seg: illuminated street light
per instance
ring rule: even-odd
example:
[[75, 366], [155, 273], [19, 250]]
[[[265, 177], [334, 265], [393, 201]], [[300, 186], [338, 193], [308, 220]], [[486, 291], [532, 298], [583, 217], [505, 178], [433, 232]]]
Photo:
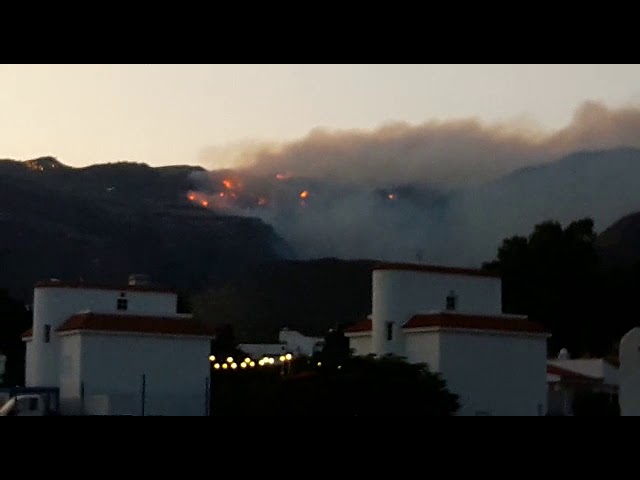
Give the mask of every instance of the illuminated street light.
[[240, 368], [244, 368], [243, 369], [247, 367], [247, 363], [243, 362], [242, 362], [240, 366], [242, 367]]
[[248, 357], [247, 356], [244, 360], [245, 363], [249, 364], [251, 361], [252, 360]]
[[322, 362], [318, 362], [317, 365], [319, 368], [322, 364]]
[[220, 364], [216, 363], [215, 365], [214, 363], [214, 367], [216, 370], [220, 368]]
[[255, 367], [255, 363], [256, 362], [252, 361], [249, 363], [250, 367]]
[[227, 363], [224, 363], [222, 366], [223, 369], [227, 369], [228, 367]]
[[233, 363], [234, 359], [231, 357], [227, 357], [226, 361], [230, 364]]
[[238, 368], [237, 367], [237, 365], [235, 362], [231, 364], [231, 368], [234, 369]]
[[286, 359], [287, 358], [283, 355], [279, 357], [279, 361], [282, 362], [284, 362]]
[[292, 358], [292, 354], [288, 353], [285, 356], [286, 360], [288, 361], [292, 360], [293, 356]]
[[214, 355], [210, 355], [209, 357], [209, 361], [212, 362], [213, 362], [217, 359], [216, 358]]
[[269, 364], [273, 365], [275, 363], [275, 359], [273, 358], [269, 358]]

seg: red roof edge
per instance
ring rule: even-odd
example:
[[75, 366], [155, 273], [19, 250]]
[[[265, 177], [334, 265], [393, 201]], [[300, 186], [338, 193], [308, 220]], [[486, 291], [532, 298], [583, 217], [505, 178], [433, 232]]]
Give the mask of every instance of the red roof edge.
[[86, 313], [72, 316], [56, 329], [57, 332], [82, 331], [155, 334], [162, 335], [174, 335], [216, 337], [213, 328], [189, 318], [127, 315]]
[[372, 321], [369, 317], [345, 329], [343, 333], [354, 333], [372, 331]]
[[88, 284], [81, 282], [46, 280], [38, 282], [34, 285], [34, 288], [72, 288], [94, 290], [125, 291], [172, 294], [177, 294], [174, 290], [150, 285], [124, 285], [118, 286], [110, 285]]
[[375, 264], [373, 270], [388, 270], [411, 271], [451, 274], [482, 277], [496, 278], [500, 278], [499, 274], [478, 269], [442, 266], [438, 265], [412, 264], [410, 263], [381, 263]]
[[403, 325], [403, 329], [424, 328], [434, 327], [445, 328], [466, 329], [523, 333], [543, 334], [547, 333], [546, 329], [540, 324], [530, 321], [524, 317], [513, 317], [502, 315], [481, 315], [441, 312], [439, 313], [415, 315], [407, 322]]

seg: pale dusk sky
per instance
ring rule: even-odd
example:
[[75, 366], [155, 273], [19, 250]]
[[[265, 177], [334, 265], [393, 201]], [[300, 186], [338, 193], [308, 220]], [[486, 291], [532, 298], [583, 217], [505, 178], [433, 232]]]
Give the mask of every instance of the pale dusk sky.
[[434, 120], [445, 121], [472, 117], [488, 123], [524, 120], [547, 131], [565, 126], [571, 119], [577, 107], [587, 100], [600, 101], [612, 108], [640, 104], [640, 65], [454, 65], [0, 65], [0, 157], [23, 160], [51, 154], [66, 164], [78, 167], [96, 163], [123, 161], [143, 162], [155, 166], [175, 164], [201, 164], [208, 168], [232, 166], [200, 161], [200, 154], [206, 147], [222, 147], [245, 141], [279, 142], [299, 139], [318, 127], [333, 129], [373, 129], [389, 122], [423, 123]]

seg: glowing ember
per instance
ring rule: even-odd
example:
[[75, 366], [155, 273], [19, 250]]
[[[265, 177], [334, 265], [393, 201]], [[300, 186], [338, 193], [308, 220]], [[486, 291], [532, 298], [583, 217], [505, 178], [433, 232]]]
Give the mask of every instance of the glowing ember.
[[396, 195], [394, 194], [388, 194], [388, 199], [390, 200], [394, 200], [396, 197]]
[[291, 178], [292, 176], [291, 174], [285, 173], [277, 173], [274, 177], [278, 180], [286, 180]]
[[194, 196], [196, 195], [191, 194], [187, 196], [189, 197], [187, 198], [191, 201], [194, 201], [196, 197]]
[[267, 200], [266, 199], [261, 197], [258, 201], [258, 205], [262, 206], [267, 204]]
[[224, 192], [220, 192], [219, 195], [219, 197], [224, 197], [225, 195], [225, 193]]
[[226, 180], [226, 179], [222, 181], [223, 185], [228, 189], [232, 189], [233, 188], [233, 184], [230, 180]]
[[207, 207], [209, 206], [209, 202], [205, 200], [204, 199], [201, 203], [203, 207]]
[[309, 192], [305, 190], [300, 193], [300, 198], [304, 199], [308, 198], [309, 194]]

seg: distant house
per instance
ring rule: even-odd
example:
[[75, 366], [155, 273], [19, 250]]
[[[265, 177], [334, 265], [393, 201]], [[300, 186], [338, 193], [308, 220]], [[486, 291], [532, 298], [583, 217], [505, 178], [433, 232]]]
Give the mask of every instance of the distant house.
[[206, 413], [210, 373], [209, 357], [212, 332], [189, 316], [177, 314], [177, 293], [157, 288], [133, 277], [127, 286], [109, 287], [51, 281], [39, 283], [34, 290], [33, 327], [22, 335], [26, 345], [26, 387], [59, 387], [61, 414], [190, 415], [202, 415]]
[[617, 398], [619, 389], [618, 366], [614, 361], [601, 358], [583, 358], [573, 359], [569, 358], [568, 353], [563, 349], [558, 359], [548, 360], [547, 371], [549, 415], [558, 416], [574, 416], [574, 404], [576, 397], [582, 393], [594, 393], [607, 395], [610, 401], [617, 404]]
[[441, 374], [450, 390], [460, 396], [461, 407], [458, 415], [502, 415], [535, 416], [545, 415], [547, 408], [547, 333], [543, 327], [528, 320], [526, 316], [502, 314], [501, 278], [479, 270], [412, 264], [382, 264], [374, 268], [372, 275], [373, 289], [372, 314], [361, 322], [346, 329], [345, 333], [356, 355], [393, 355], [403, 357], [412, 363], [427, 363], [431, 370]]
[[254, 358], [265, 357], [275, 357], [276, 359], [281, 355], [289, 353], [295, 356], [310, 356], [322, 350], [325, 340], [321, 337], [315, 337], [307, 336], [297, 331], [284, 328], [279, 333], [278, 343], [268, 344], [267, 343], [261, 344], [260, 343], [254, 344], [245, 343], [238, 346], [240, 350]]

